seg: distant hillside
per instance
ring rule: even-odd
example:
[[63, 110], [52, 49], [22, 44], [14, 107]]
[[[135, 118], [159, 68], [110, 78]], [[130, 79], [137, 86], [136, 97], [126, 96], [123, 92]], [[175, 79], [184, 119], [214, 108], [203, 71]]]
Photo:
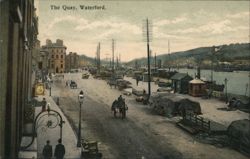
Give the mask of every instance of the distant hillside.
[[95, 61], [95, 59], [91, 57], [89, 57], [85, 55], [80, 55], [80, 60], [89, 61], [87, 62], [94, 63]]
[[[211, 60], [213, 47], [199, 47], [201, 48], [197, 48], [185, 51], [171, 53], [169, 56], [166, 52], [166, 54], [164, 54], [157, 56], [157, 59], [161, 59], [162, 60], [162, 64], [170, 63], [174, 64], [179, 63], [187, 65], [188, 64], [192, 64], [198, 61], [202, 61]], [[250, 59], [250, 54], [249, 43], [245, 43], [241, 44], [235, 44], [225, 45], [215, 46], [221, 49], [220, 50], [214, 54], [214, 58], [218, 61], [233, 61], [236, 59]], [[143, 58], [139, 59], [135, 59], [127, 63], [129, 65], [134, 66], [136, 60], [139, 65], [142, 64], [142, 65], [147, 63], [147, 58]]]
[[[95, 58], [89, 57], [85, 55], [80, 55], [80, 62], [82, 65], [86, 65], [87, 64], [89, 65], [93, 65], [97, 62], [95, 62]], [[101, 60], [101, 64], [107, 64], [108, 63], [109, 65], [109, 60], [108, 62], [104, 60]]]

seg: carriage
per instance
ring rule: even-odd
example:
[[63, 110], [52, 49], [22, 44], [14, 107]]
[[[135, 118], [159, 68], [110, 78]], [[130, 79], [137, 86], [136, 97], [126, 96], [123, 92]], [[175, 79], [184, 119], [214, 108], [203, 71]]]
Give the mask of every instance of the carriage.
[[127, 105], [125, 104], [125, 100], [123, 99], [119, 101], [117, 100], [114, 101], [111, 107], [111, 112], [112, 110], [115, 118], [117, 117], [117, 113], [119, 113], [119, 115], [122, 119], [126, 118], [126, 112], [128, 109]]

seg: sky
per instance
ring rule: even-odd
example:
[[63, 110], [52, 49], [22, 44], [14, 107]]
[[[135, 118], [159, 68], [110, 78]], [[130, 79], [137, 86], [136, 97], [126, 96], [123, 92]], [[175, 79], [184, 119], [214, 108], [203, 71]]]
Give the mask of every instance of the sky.
[[[150, 48], [153, 54], [158, 55], [168, 53], [168, 40], [170, 45], [170, 53], [179, 51], [183, 51], [199, 47], [236, 43], [245, 43], [249, 42], [249, 19], [250, 1], [176, 1], [158, 0], [154, 1], [146, 0], [98, 0], [36, 0], [37, 14], [39, 18], [39, 38], [41, 45], [45, 44], [46, 39], [51, 39], [53, 43], [58, 39], [64, 40], [64, 45], [67, 46], [67, 53], [72, 52], [76, 52], [79, 54], [84, 54], [90, 57], [95, 57], [98, 43], [101, 42], [101, 59], [110, 58], [112, 54], [112, 39], [115, 39], [115, 55], [120, 56], [123, 62], [138, 58], [147, 56], [147, 48], [143, 31], [145, 31], [145, 19], [149, 18], [150, 24], [152, 41], [150, 43]], [[81, 9], [79, 5], [90, 6], [104, 6], [105, 10], [91, 10]], [[61, 8], [57, 10], [51, 8], [52, 4]], [[65, 5], [67, 9], [74, 6], [75, 10], [64, 10]]]

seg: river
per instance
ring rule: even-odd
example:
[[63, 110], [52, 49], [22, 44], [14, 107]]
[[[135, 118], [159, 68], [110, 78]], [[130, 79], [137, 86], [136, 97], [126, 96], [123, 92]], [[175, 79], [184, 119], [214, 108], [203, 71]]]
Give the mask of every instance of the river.
[[[213, 71], [213, 80], [216, 81], [217, 84], [225, 84], [225, 79], [226, 77], [228, 81], [227, 84], [227, 92], [229, 93], [241, 95], [245, 95], [249, 96], [250, 84], [250, 78], [249, 76], [250, 72], [245, 71], [229, 72], [217, 72]], [[194, 78], [197, 71], [195, 70], [197, 69], [179, 69], [178, 72], [183, 73], [187, 73]], [[201, 70], [201, 77], [203, 77], [207, 79], [207, 80], [211, 80], [211, 70]]]

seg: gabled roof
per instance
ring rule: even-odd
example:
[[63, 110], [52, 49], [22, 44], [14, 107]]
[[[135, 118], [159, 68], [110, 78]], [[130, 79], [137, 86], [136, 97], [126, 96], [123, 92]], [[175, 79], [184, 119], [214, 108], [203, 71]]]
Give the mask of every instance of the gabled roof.
[[170, 78], [173, 80], [180, 80], [187, 76], [191, 77], [186, 73], [177, 73]]

